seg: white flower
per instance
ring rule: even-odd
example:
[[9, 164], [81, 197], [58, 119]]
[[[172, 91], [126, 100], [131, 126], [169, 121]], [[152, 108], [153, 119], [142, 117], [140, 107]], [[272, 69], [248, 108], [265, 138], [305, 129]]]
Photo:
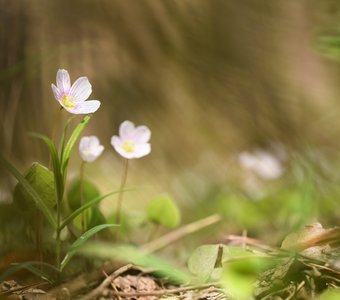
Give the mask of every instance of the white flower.
[[273, 155], [269, 152], [260, 150], [257, 150], [252, 153], [246, 152], [242, 152], [239, 156], [239, 161], [242, 167], [252, 171], [262, 178], [267, 180], [279, 178], [282, 174], [284, 170], [282, 165], [280, 161]]
[[101, 145], [100, 144], [99, 139], [95, 136], [85, 136], [81, 138], [79, 146], [79, 150], [81, 158], [86, 162], [92, 162], [98, 158], [101, 154], [105, 148]]
[[151, 146], [148, 142], [151, 136], [151, 132], [148, 127], [144, 126], [139, 126], [135, 127], [134, 123], [129, 121], [125, 121], [120, 125], [119, 132], [119, 136], [112, 136], [111, 140], [111, 144], [118, 153], [125, 158], [129, 159], [138, 158], [148, 155], [151, 151]]
[[60, 68], [57, 73], [56, 79], [57, 87], [53, 84], [51, 85], [54, 95], [56, 99], [64, 109], [71, 113], [76, 114], [87, 114], [95, 112], [100, 106], [100, 101], [96, 100], [90, 100], [86, 101], [92, 92], [92, 88], [90, 83], [87, 77], [81, 77], [76, 80], [71, 87], [69, 72]]

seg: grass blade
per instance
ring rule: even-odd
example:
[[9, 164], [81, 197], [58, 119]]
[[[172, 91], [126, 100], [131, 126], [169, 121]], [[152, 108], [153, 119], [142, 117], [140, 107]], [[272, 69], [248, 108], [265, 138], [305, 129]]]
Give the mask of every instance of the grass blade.
[[18, 181], [21, 185], [24, 190], [33, 200], [39, 209], [42, 211], [46, 218], [53, 227], [55, 229], [57, 226], [55, 218], [50, 209], [31, 185], [19, 171], [8, 161], [1, 155], [0, 156], [0, 161], [7, 169]]
[[14, 264], [0, 275], [0, 282], [3, 282], [7, 277], [21, 269], [26, 269], [35, 274], [49, 281], [48, 277], [49, 277], [46, 273], [32, 266], [36, 265], [41, 266], [45, 266], [56, 272], [56, 275], [60, 271], [54, 266], [50, 264], [39, 261], [28, 261], [23, 263]]
[[135, 247], [126, 245], [119, 245], [111, 243], [97, 242], [93, 242], [85, 245], [78, 251], [86, 256], [95, 257], [116, 259], [120, 260], [133, 263], [133, 264], [154, 269], [163, 276], [167, 277], [176, 282], [181, 283], [185, 283], [189, 282], [192, 277], [185, 271], [180, 269], [179, 267], [168, 262], [162, 259], [157, 256], [148, 254], [144, 251]]
[[61, 159], [61, 169], [64, 179], [66, 176], [66, 171], [71, 152], [79, 136], [86, 125], [89, 121], [90, 120], [90, 116], [86, 115], [83, 119], [77, 126], [74, 130], [69, 139], [64, 149]]
[[[97, 204], [101, 201], [107, 197], [111, 195], [116, 194], [120, 192], [120, 190], [115, 190], [117, 191], [113, 191], [102, 196], [97, 197], [94, 199], [88, 202], [76, 210], [63, 221], [60, 227], [60, 231], [61, 230], [70, 223], [70, 222], [84, 211], [89, 208]], [[135, 189], [128, 189], [124, 191], [128, 191], [133, 190]]]
[[76, 240], [71, 246], [66, 255], [61, 263], [60, 271], [61, 270], [62, 271], [72, 257], [75, 255], [79, 248], [81, 246], [91, 237], [98, 232], [106, 228], [117, 226], [120, 226], [116, 224], [101, 224], [103, 225], [99, 225], [92, 228], [87, 231]]
[[76, 116], [72, 116], [72, 117], [68, 119], [64, 128], [63, 134], [62, 134], [60, 142], [60, 146], [59, 151], [60, 155], [59, 158], [61, 162], [61, 158], [62, 159], [65, 147], [65, 140], [67, 133], [68, 130], [71, 124], [71, 123]]

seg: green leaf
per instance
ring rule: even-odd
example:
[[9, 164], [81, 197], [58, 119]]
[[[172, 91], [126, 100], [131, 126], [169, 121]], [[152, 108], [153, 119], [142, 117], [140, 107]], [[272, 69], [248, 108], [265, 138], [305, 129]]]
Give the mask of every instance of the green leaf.
[[[69, 206], [73, 211], [77, 209], [81, 206], [80, 195], [80, 189], [81, 183], [79, 179], [77, 179], [72, 183], [69, 191], [67, 197], [67, 201], [68, 199]], [[87, 180], [83, 179], [83, 199], [84, 203], [87, 203], [96, 198], [100, 196], [100, 193], [98, 189], [94, 184]]]
[[[120, 192], [120, 190], [116, 190], [118, 191], [113, 191], [109, 193], [102, 196], [100, 196], [90, 201], [79, 208], [69, 215], [62, 223], [60, 227], [60, 230], [64, 228], [68, 224], [76, 217], [80, 214], [85, 210], [97, 204], [104, 199], [109, 196]], [[133, 189], [128, 189], [131, 190]], [[124, 190], [127, 191], [129, 190]]]
[[221, 279], [222, 284], [231, 295], [237, 299], [250, 299], [253, 293], [255, 286], [255, 282], [259, 274], [275, 264], [275, 260], [262, 254], [260, 255], [239, 247], [226, 247], [223, 256], [223, 271]]
[[[69, 205], [72, 211], [78, 209], [81, 205], [81, 180], [77, 179], [72, 184], [67, 197]], [[100, 193], [96, 186], [87, 180], [83, 179], [82, 184], [82, 188], [83, 204], [85, 204], [96, 198], [100, 196]], [[83, 212], [85, 220], [86, 228], [90, 228], [94, 226], [89, 226], [90, 222], [91, 222], [93, 209], [90, 208]], [[74, 224], [78, 229], [82, 229], [82, 216], [78, 215], [74, 220]], [[97, 225], [105, 223], [105, 221], [99, 223], [95, 225]]]
[[54, 175], [56, 189], [57, 201], [61, 202], [63, 196], [64, 190], [64, 182], [60, 167], [60, 163], [57, 150], [56, 147], [51, 139], [44, 135], [39, 134], [35, 133], [32, 133], [31, 136], [41, 139], [45, 142], [49, 149], [51, 155], [53, 167], [53, 171]]
[[180, 221], [180, 212], [177, 206], [173, 200], [168, 196], [162, 196], [149, 202], [147, 209], [147, 215], [149, 220], [153, 222], [164, 226], [168, 228], [173, 228], [179, 225]]
[[107, 222], [106, 218], [105, 217], [102, 213], [98, 207], [93, 207], [92, 210], [92, 214], [91, 219], [89, 223], [89, 228], [94, 227], [101, 224], [106, 223], [113, 223], [111, 222]]
[[90, 120], [90, 116], [86, 115], [83, 119], [77, 126], [74, 130], [69, 139], [64, 149], [63, 154], [61, 160], [61, 168], [64, 180], [66, 177], [66, 172], [68, 163], [71, 153], [72, 150], [79, 136], [86, 125], [89, 121]]
[[223, 251], [223, 245], [214, 244], [212, 245], [204, 245], [197, 247], [190, 257], [188, 261], [188, 268], [190, 272], [199, 277], [202, 281], [206, 281], [210, 276], [216, 266], [221, 265], [221, 255], [220, 251]]
[[155, 270], [163, 277], [167, 277], [171, 280], [177, 283], [186, 283], [190, 281], [191, 277], [188, 273], [176, 266], [154, 255], [147, 254], [143, 251], [135, 247], [131, 246], [112, 244], [114, 243], [93, 242], [95, 243], [89, 243], [87, 244], [79, 250], [79, 253], [92, 257], [108, 258], [126, 261], [126, 262], [130, 262], [136, 265], [150, 268]]
[[[27, 171], [24, 177], [31, 185], [36, 191], [40, 197], [45, 203], [49, 208], [53, 208], [56, 204], [55, 191], [54, 174], [44, 166], [36, 162], [32, 164], [30, 168]], [[34, 201], [26, 191], [22, 188], [22, 184], [19, 182], [15, 188], [14, 193], [14, 200], [20, 204], [21, 209], [29, 209], [32, 201]]]
[[103, 225], [99, 225], [92, 228], [87, 231], [82, 235], [72, 244], [62, 262], [61, 263], [61, 271], [62, 271], [69, 261], [76, 253], [80, 246], [81, 246], [91, 237], [98, 232], [106, 228], [117, 226], [120, 226], [116, 224], [101, 224]]
[[53, 227], [55, 229], [57, 226], [55, 218], [47, 204], [41, 198], [37, 192], [32, 186], [18, 170], [9, 162], [1, 155], [0, 156], [0, 161], [8, 170], [18, 181], [20, 183], [23, 190], [35, 203], [37, 206], [43, 213], [49, 222]]

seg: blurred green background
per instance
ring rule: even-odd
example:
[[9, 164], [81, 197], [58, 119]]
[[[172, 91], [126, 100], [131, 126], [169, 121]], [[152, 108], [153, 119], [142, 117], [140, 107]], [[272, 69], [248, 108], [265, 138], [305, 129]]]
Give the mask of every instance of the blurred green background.
[[[329, 227], [338, 223], [340, 125], [339, 116], [340, 3], [334, 0], [318, 1], [300, 1], [152, 0], [95, 0], [52, 1], [36, 0], [0, 0], [0, 130], [1, 152], [23, 171], [35, 160], [48, 165], [48, 151], [43, 143], [28, 136], [28, 132], [33, 131], [51, 135], [55, 125], [59, 134], [68, 115], [64, 110], [61, 114], [50, 87], [59, 68], [68, 69], [72, 81], [81, 76], [87, 76], [93, 87], [92, 99], [99, 99], [103, 105], [94, 115], [84, 133], [97, 135], [106, 148], [103, 156], [86, 169], [87, 178], [95, 181], [102, 193], [119, 187], [122, 166], [121, 159], [110, 145], [110, 137], [117, 133], [120, 122], [127, 120], [150, 127], [152, 134], [152, 154], [131, 164], [128, 185], [144, 187], [139, 191], [126, 197], [126, 206], [138, 211], [150, 199], [164, 192], [172, 195], [183, 211], [183, 223], [220, 211], [225, 217], [225, 224], [214, 231], [215, 236], [232, 233], [239, 234], [245, 229], [252, 236], [277, 244], [287, 232], [306, 223], [318, 220]], [[15, 181], [2, 169], [1, 203], [10, 202]], [[249, 167], [249, 159], [260, 165], [268, 164], [280, 174], [276, 176], [262, 176], [254, 166]], [[75, 149], [69, 177], [75, 178], [79, 171], [80, 159]], [[103, 212], [108, 215], [115, 205], [114, 199], [103, 202]], [[242, 154], [248, 162], [242, 165]]]

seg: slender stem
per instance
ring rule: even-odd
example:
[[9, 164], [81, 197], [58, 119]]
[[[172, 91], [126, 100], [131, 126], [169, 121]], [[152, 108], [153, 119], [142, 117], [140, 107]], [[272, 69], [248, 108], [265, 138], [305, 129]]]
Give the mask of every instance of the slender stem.
[[[54, 113], [53, 120], [52, 130], [51, 137], [52, 141], [55, 142], [56, 135], [59, 128], [59, 125], [61, 121], [61, 113], [60, 113], [62, 109], [60, 109]], [[50, 154], [48, 164], [50, 170], [52, 166], [52, 157]]]
[[154, 239], [156, 235], [160, 228], [160, 224], [158, 223], [153, 223], [152, 225], [154, 226], [152, 227], [147, 241], [150, 242]]
[[[59, 186], [57, 185], [56, 184], [57, 204], [56, 206], [57, 210], [57, 218], [56, 239], [56, 266], [58, 270], [60, 270], [61, 262], [61, 238], [60, 240], [61, 229], [60, 224], [61, 226], [61, 208], [64, 190], [64, 182], [61, 182]], [[52, 134], [52, 139], [53, 141], [55, 134], [56, 136], [56, 129], [61, 119], [61, 112], [63, 108], [61, 107], [56, 115], [55, 120], [54, 128]], [[50, 158], [51, 160], [51, 155]]]
[[[42, 212], [39, 210], [37, 210], [36, 213], [37, 222], [36, 223], [36, 248], [38, 255], [38, 256], [40, 263], [41, 263], [43, 262], [43, 258], [42, 239], [42, 231], [41, 231], [43, 224], [43, 219]], [[42, 269], [42, 265], [40, 264], [39, 267], [40, 271]]]
[[116, 224], [120, 224], [121, 213], [121, 209], [123, 198], [123, 190], [125, 186], [127, 178], [128, 170], [128, 159], [124, 159], [123, 164], [123, 170], [121, 183], [120, 187], [120, 191], [118, 197], [117, 207], [116, 214], [116, 219], [115, 217]]
[[61, 212], [61, 204], [58, 198], [57, 203], [57, 220], [56, 237], [56, 266], [59, 271], [60, 269], [60, 262], [61, 248], [60, 231]]
[[[84, 200], [83, 189], [84, 185], [83, 183], [84, 179], [84, 175], [85, 161], [82, 161], [80, 168], [80, 206], [81, 208], [84, 204]], [[84, 233], [86, 228], [85, 212], [84, 210], [81, 214], [81, 229], [82, 233]]]

